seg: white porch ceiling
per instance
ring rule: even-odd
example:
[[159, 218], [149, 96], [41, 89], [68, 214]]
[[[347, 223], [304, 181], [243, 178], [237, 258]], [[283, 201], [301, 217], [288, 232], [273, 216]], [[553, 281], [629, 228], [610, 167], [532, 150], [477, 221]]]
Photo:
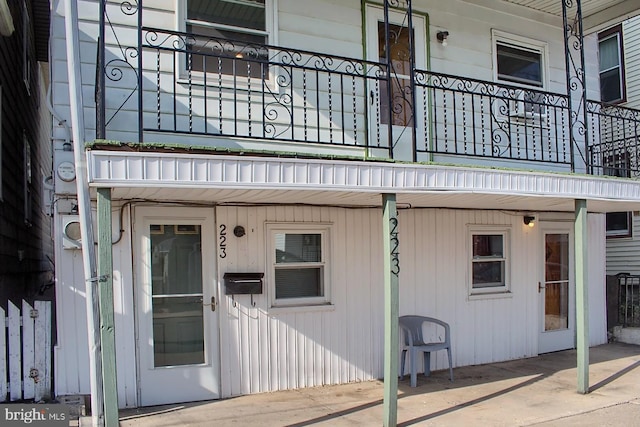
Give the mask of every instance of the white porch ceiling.
[[92, 187], [111, 187], [113, 200], [145, 199], [155, 201], [177, 201], [212, 204], [299, 204], [345, 206], [381, 206], [381, 193], [396, 193], [399, 207], [434, 208], [494, 209], [537, 212], [550, 211], [574, 212], [574, 199], [586, 199], [588, 210], [594, 212], [640, 210], [640, 181], [590, 176], [464, 167], [377, 162], [349, 161], [171, 153], [139, 153], [93, 150], [88, 152], [89, 182]]
[[[583, 22], [585, 31], [589, 32], [602, 27], [616, 23], [636, 15], [640, 14], [640, 0], [582, 0], [581, 3]], [[562, 0], [465, 0], [471, 3], [478, 4], [487, 7], [499, 8], [501, 3], [503, 7], [515, 5], [548, 15], [556, 18], [562, 23]]]

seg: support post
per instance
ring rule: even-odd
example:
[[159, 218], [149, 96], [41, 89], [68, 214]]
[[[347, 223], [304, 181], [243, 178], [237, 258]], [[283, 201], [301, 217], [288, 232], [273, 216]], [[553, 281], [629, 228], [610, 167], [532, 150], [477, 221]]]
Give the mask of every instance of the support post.
[[588, 270], [587, 211], [586, 200], [579, 199], [575, 201], [575, 270], [576, 292], [576, 318], [577, 348], [577, 389], [578, 393], [585, 394], [589, 393], [589, 342], [588, 289]]
[[102, 378], [104, 402], [104, 422], [106, 427], [115, 427], [119, 426], [116, 374], [115, 328], [114, 321], [112, 233], [111, 200], [111, 188], [97, 188], [98, 259], [98, 287], [100, 311], [100, 331], [102, 347]]
[[398, 344], [399, 280], [398, 225], [396, 198], [396, 194], [383, 194], [383, 222], [384, 274], [384, 314], [385, 324], [384, 347], [384, 415], [383, 426], [388, 427], [395, 427], [397, 423], [398, 362], [399, 349]]

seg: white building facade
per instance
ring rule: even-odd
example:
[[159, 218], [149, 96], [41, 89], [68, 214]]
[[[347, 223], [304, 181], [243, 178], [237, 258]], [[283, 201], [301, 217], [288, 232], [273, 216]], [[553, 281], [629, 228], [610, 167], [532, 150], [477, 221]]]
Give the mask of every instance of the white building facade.
[[[593, 121], [605, 121], [599, 104], [585, 102], [583, 132], [572, 132], [572, 112], [580, 111], [580, 97], [567, 92], [567, 72], [561, 2], [542, 11], [514, 1], [416, 1], [387, 9], [368, 1], [155, 1], [107, 4], [102, 27], [98, 3], [78, 1], [80, 66], [89, 190], [94, 201], [97, 188], [109, 188], [112, 200], [113, 300], [118, 403], [120, 408], [220, 398], [252, 393], [383, 378], [385, 287], [383, 197], [392, 193], [399, 209], [392, 226], [392, 272], [399, 280], [399, 313], [437, 317], [451, 324], [454, 366], [488, 363], [576, 347], [579, 311], [587, 312], [589, 346], [607, 342], [605, 295], [605, 212], [640, 207], [640, 186], [635, 180], [601, 176], [616, 165], [617, 148], [606, 145]], [[63, 128], [55, 129], [57, 178], [56, 237], [58, 343], [55, 352], [57, 395], [90, 393], [86, 289], [81, 252], [83, 246], [71, 232], [77, 223], [72, 153], [63, 149]], [[63, 116], [74, 107], [69, 95], [63, 2], [53, 2], [52, 76], [54, 105]], [[584, 37], [583, 87], [588, 98], [599, 99], [595, 33]], [[583, 2], [584, 23], [600, 22], [624, 2]], [[577, 201], [586, 203], [588, 249], [576, 244]], [[577, 304], [576, 269], [586, 266], [588, 302]], [[438, 353], [431, 369], [444, 369], [448, 361]], [[101, 28], [106, 47], [104, 61], [99, 60]]]

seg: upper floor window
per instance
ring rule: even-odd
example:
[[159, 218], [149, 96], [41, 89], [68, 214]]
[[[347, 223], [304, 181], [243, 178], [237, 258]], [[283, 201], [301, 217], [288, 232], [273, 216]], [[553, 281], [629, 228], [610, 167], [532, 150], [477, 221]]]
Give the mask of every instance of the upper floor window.
[[269, 43], [270, 0], [186, 0], [185, 23], [185, 31], [196, 36], [193, 40], [189, 40], [189, 51], [192, 55], [187, 55], [186, 68], [194, 71], [215, 73], [229, 75], [240, 75], [258, 77], [266, 74], [266, 66], [264, 62], [268, 60], [268, 49], [263, 46]]
[[531, 50], [498, 42], [496, 46], [497, 56], [497, 71], [499, 79], [512, 82], [521, 83], [528, 85], [541, 87], [543, 86], [542, 77], [542, 68], [541, 53], [535, 50]]
[[616, 103], [626, 101], [626, 91], [624, 79], [624, 59], [622, 39], [622, 26], [619, 25], [606, 31], [599, 33], [599, 63], [600, 83], [601, 101], [609, 103]]
[[27, 91], [30, 95], [31, 86], [32, 72], [32, 64], [34, 55], [33, 40], [31, 34], [32, 28], [28, 9], [26, 1], [25, 1], [22, 8], [23, 14], [23, 29], [22, 27], [23, 35], [23, 80]]
[[541, 42], [522, 37], [509, 34], [494, 30], [493, 37], [495, 49], [494, 66], [496, 79], [500, 81], [541, 88], [545, 87], [546, 59], [546, 44]]

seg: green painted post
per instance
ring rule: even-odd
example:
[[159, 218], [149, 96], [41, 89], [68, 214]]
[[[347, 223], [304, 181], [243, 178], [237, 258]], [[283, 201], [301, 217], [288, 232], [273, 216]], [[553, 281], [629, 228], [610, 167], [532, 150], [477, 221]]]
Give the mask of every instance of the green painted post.
[[102, 346], [102, 366], [104, 406], [104, 426], [109, 427], [117, 427], [119, 423], [116, 376], [116, 362], [113, 291], [113, 270], [112, 237], [111, 194], [111, 188], [98, 188], [97, 193], [98, 255], [98, 288], [100, 315], [100, 331]]
[[582, 394], [587, 394], [589, 391], [589, 331], [588, 322], [589, 318], [588, 313], [588, 250], [587, 233], [588, 229], [586, 200], [579, 199], [575, 201], [575, 270], [576, 292], [576, 323], [577, 345], [577, 391]]
[[398, 221], [395, 194], [383, 194], [383, 227], [384, 269], [384, 313], [385, 323], [384, 346], [384, 417], [383, 426], [388, 427], [395, 427], [397, 423], [398, 364], [398, 356], [399, 352], [398, 343], [399, 286], [398, 229]]

